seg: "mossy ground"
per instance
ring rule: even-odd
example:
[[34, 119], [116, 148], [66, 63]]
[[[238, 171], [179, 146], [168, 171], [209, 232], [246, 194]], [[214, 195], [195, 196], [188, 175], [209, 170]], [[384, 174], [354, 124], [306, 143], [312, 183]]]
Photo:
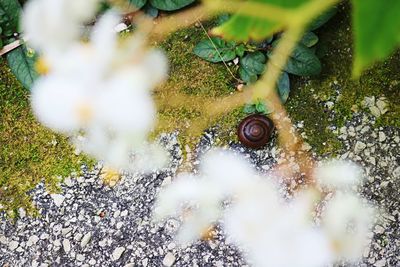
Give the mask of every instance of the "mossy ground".
[[[304, 120], [304, 127], [308, 137], [308, 141], [318, 153], [334, 153], [340, 148], [340, 144], [328, 126], [333, 125], [340, 127], [351, 118], [355, 111], [362, 109], [361, 101], [367, 96], [384, 96], [388, 99], [390, 107], [389, 112], [379, 118], [376, 126], [385, 126], [389, 125], [400, 127], [400, 122], [399, 118], [400, 112], [400, 51], [395, 52], [392, 56], [385, 61], [377, 64], [364, 72], [362, 76], [356, 80], [352, 78], [353, 46], [351, 19], [351, 9], [348, 4], [340, 5], [338, 14], [329, 22], [318, 31], [321, 46], [327, 51], [326, 56], [321, 59], [323, 66], [322, 73], [318, 76], [305, 79], [292, 79], [292, 91], [287, 106], [290, 116], [296, 120]], [[323, 104], [327, 101], [335, 102], [332, 112]]]
[[82, 156], [76, 156], [73, 149], [69, 144], [67, 139], [61, 136], [56, 134], [42, 126], [36, 121], [30, 109], [29, 100], [29, 92], [20, 85], [8, 68], [4, 60], [0, 59], [0, 206], [0, 211], [4, 210], [12, 216], [17, 216], [17, 208], [21, 207], [29, 212], [33, 212], [34, 210], [27, 192], [43, 179], [48, 189], [55, 192], [62, 177], [69, 176], [72, 172], [80, 170], [80, 166], [84, 163], [91, 163], [90, 160]]
[[[335, 125], [339, 127], [351, 118], [356, 105], [359, 110], [364, 96], [386, 96], [390, 105], [390, 111], [378, 120], [378, 125], [391, 125], [400, 127], [400, 52], [396, 52], [385, 62], [376, 65], [366, 72], [357, 80], [351, 79], [352, 55], [352, 38], [349, 5], [342, 5], [338, 14], [329, 23], [319, 30], [320, 42], [328, 53], [322, 60], [323, 70], [319, 76], [308, 78], [291, 78], [292, 91], [286, 106], [291, 117], [296, 121], [304, 121], [304, 130], [307, 135], [307, 142], [311, 144], [315, 151], [320, 154], [333, 154], [340, 149], [340, 144], [328, 126]], [[0, 141], [0, 203], [8, 211], [14, 211], [20, 206], [32, 211], [27, 192], [44, 178], [49, 188], [56, 190], [59, 180], [57, 175], [64, 176], [78, 169], [81, 164], [90, 160], [73, 154], [73, 149], [65, 138], [55, 134], [42, 126], [36, 121], [29, 109], [28, 92], [19, 85], [2, 60], [0, 66], [0, 112], [1, 116]], [[222, 64], [215, 64], [204, 61], [193, 54], [193, 48], [201, 39], [208, 38], [201, 27], [191, 27], [172, 34], [160, 45], [166, 52], [171, 63], [170, 78], [155, 94], [159, 108], [159, 127], [156, 132], [179, 130], [182, 145], [194, 145], [198, 140], [197, 136], [190, 136], [187, 131], [194, 121], [201, 120], [205, 103], [235, 92], [236, 88], [235, 80]], [[221, 145], [236, 138], [235, 131], [237, 124], [245, 115], [240, 107], [218, 120]], [[185, 102], [171, 106], [170, 99], [179, 98], [183, 95], [189, 97]], [[336, 102], [332, 110], [328, 110], [323, 103], [329, 100]], [[212, 27], [212, 23], [205, 23], [206, 28]]]
[[[194, 55], [193, 50], [194, 46], [201, 40], [207, 38], [207, 36], [201, 27], [191, 27], [172, 34], [163, 42], [160, 45], [167, 55], [170, 62], [170, 76], [168, 80], [156, 93], [159, 108], [159, 118], [160, 126], [156, 132], [179, 130], [181, 133], [180, 137], [182, 142], [192, 146], [198, 141], [198, 136], [191, 136], [187, 133], [193, 121], [202, 120], [202, 112], [206, 105], [205, 104], [214, 100], [219, 97], [228, 95], [236, 91], [235, 79], [232, 77], [223, 64], [210, 63], [205, 61]], [[229, 113], [218, 121], [220, 131], [219, 132], [222, 139], [236, 138], [231, 133], [233, 128], [237, 125], [238, 121], [245, 116], [240, 108]], [[181, 96], [183, 95], [189, 97], [180, 105], [171, 107], [167, 104], [172, 98]], [[207, 28], [212, 27], [212, 21], [203, 25]]]
[[[321, 47], [326, 51], [326, 55], [322, 58], [323, 69], [321, 74], [315, 77], [302, 78], [291, 76], [291, 83], [292, 91], [286, 106], [291, 117], [296, 121], [304, 121], [307, 140], [318, 154], [334, 154], [342, 146], [328, 126], [333, 125], [339, 127], [352, 117], [355, 108], [361, 109], [361, 102], [365, 96], [386, 96], [390, 105], [390, 111], [379, 119], [377, 125], [389, 125], [400, 126], [400, 121], [398, 117], [400, 113], [400, 70], [400, 52], [395, 53], [383, 63], [379, 63], [367, 71], [357, 80], [351, 79], [353, 46], [350, 10], [349, 4], [340, 5], [338, 14], [329, 22], [318, 31]], [[188, 135], [185, 134], [185, 128], [190, 126], [192, 121], [201, 119], [201, 110], [204, 106], [204, 102], [235, 91], [235, 81], [228, 72], [223, 64], [214, 64], [202, 60], [193, 54], [193, 48], [198, 41], [207, 37], [201, 28], [192, 27], [173, 34], [160, 45], [166, 51], [171, 63], [171, 76], [169, 80], [160, 90], [159, 95], [169, 91], [160, 102], [167, 102], [170, 96], [176, 94], [196, 95], [200, 97], [179, 107], [169, 108], [161, 108], [160, 113], [160, 121], [169, 123], [161, 123], [161, 130], [181, 129], [183, 133], [183, 141], [195, 144], [196, 138], [188, 140]], [[221, 118], [218, 122], [223, 133], [221, 134], [222, 144], [235, 139], [235, 128], [237, 124], [245, 115], [240, 108]], [[333, 110], [328, 110], [324, 103], [331, 100], [335, 103]], [[208, 29], [213, 26], [211, 22], [204, 26]]]

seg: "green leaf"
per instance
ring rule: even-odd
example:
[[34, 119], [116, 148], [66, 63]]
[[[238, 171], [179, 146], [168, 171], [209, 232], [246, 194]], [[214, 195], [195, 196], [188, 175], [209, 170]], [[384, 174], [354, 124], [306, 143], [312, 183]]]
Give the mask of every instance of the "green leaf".
[[[213, 29], [213, 33], [222, 37], [227, 40], [233, 40], [243, 42], [249, 41], [250, 39], [260, 41], [283, 29], [284, 24], [280, 22], [263, 19], [258, 18], [245, 15], [241, 15], [239, 13], [232, 16], [227, 22], [220, 26]], [[270, 4], [274, 5], [291, 10], [299, 7], [310, 0], [293, 0], [289, 1], [285, 0], [252, 0], [252, 2], [257, 2]]]
[[153, 18], [156, 18], [158, 16], [159, 12], [159, 10], [151, 5], [152, 4], [148, 3], [143, 7], [143, 11], [149, 16]]
[[7, 58], [8, 64], [13, 73], [17, 78], [21, 82], [25, 88], [30, 89], [34, 81], [38, 76], [37, 71], [36, 73], [35, 67], [36, 55], [32, 52], [28, 51], [24, 45], [13, 50], [7, 54]]
[[248, 84], [255, 83], [257, 81], [258, 77], [258, 75], [257, 74], [248, 72], [244, 67], [240, 66], [239, 70], [239, 74], [241, 79], [242, 80]]
[[147, 0], [128, 0], [129, 3], [139, 9], [143, 7], [146, 4]]
[[[318, 75], [321, 70], [321, 62], [311, 49], [299, 43], [294, 50], [287, 63], [284, 69], [286, 72], [300, 76], [307, 76]], [[273, 47], [277, 47], [276, 46], [279, 40], [278, 40], [273, 43]], [[269, 53], [270, 58], [274, 53]]]
[[249, 53], [244, 57], [240, 60], [240, 63], [239, 74], [242, 80], [248, 84], [250, 84], [256, 82], [258, 78], [258, 75], [264, 72], [265, 66], [266, 58], [264, 54], [258, 51], [257, 52]]
[[240, 66], [250, 73], [258, 74], [262, 74], [264, 72], [265, 66], [266, 58], [264, 54], [258, 51], [257, 52], [249, 53], [244, 57], [242, 58], [240, 62]]
[[312, 22], [310, 24], [308, 28], [309, 31], [313, 31], [321, 27], [322, 26], [332, 18], [337, 12], [337, 7], [334, 7], [328, 10], [317, 18]]
[[218, 25], [221, 25], [230, 19], [231, 15], [226, 13], [219, 15], [216, 20], [216, 24]]
[[353, 19], [355, 42], [355, 58], [353, 72], [353, 76], [359, 76], [363, 70], [378, 60], [382, 60], [393, 52], [400, 42], [400, 21], [399, 17], [400, 11], [400, 1], [396, 0], [353, 0]]
[[277, 87], [278, 91], [278, 93], [283, 104], [286, 103], [287, 100], [289, 96], [290, 90], [290, 82], [288, 73], [284, 72], [283, 72], [278, 81]]
[[168, 11], [172, 11], [180, 9], [196, 1], [194, 0], [150, 0], [150, 3], [155, 7], [161, 10]]
[[21, 10], [21, 6], [17, 0], [0, 0], [0, 26], [3, 30], [4, 35], [8, 37], [12, 36], [14, 33], [18, 31], [19, 19]]
[[223, 61], [228, 61], [232, 60], [236, 57], [236, 53], [235, 49], [236, 45], [234, 42], [227, 42], [222, 39], [217, 37], [213, 37], [213, 38], [200, 41], [194, 48], [194, 53], [198, 56], [206, 60], [214, 63]]
[[256, 108], [254, 104], [246, 104], [243, 109], [243, 112], [247, 114], [251, 114], [256, 112]]
[[235, 48], [235, 52], [237, 56], [242, 57], [243, 57], [246, 50], [246, 48], [244, 44], [241, 44]]
[[257, 101], [256, 105], [255, 103], [255, 108], [258, 113], [265, 114], [267, 113], [267, 108], [264, 102], [262, 101]]
[[317, 44], [319, 40], [318, 36], [315, 33], [311, 32], [306, 32], [302, 38], [300, 42], [307, 47], [311, 47]]

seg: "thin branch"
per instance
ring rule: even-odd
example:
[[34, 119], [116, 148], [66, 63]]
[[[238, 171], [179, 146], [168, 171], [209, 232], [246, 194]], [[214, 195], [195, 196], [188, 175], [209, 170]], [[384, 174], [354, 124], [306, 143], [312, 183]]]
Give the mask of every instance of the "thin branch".
[[204, 5], [199, 5], [195, 7], [185, 11], [179, 12], [179, 13], [162, 18], [156, 19], [154, 22], [154, 26], [150, 34], [150, 39], [154, 41], [162, 40], [164, 38], [170, 33], [189, 26], [195, 23], [199, 20], [204, 20], [212, 17], [214, 13], [209, 11]]
[[[297, 13], [296, 17], [287, 24], [288, 29], [282, 37], [276, 48], [273, 52], [273, 55], [268, 62], [267, 71], [253, 87], [245, 89], [243, 93], [237, 94], [220, 99], [216, 101], [207, 109], [205, 121], [209, 122], [211, 118], [219, 117], [223, 114], [248, 102], [251, 98], [255, 99], [259, 98], [266, 99], [274, 112], [271, 116], [278, 130], [280, 142], [284, 149], [290, 152], [295, 152], [301, 171], [310, 180], [306, 181], [311, 184], [314, 182], [311, 172], [313, 162], [307, 153], [297, 153], [300, 149], [302, 142], [300, 137], [298, 137], [276, 91], [276, 84], [289, 58], [296, 46], [308, 24], [313, 19], [338, 2], [340, 0], [316, 0], [302, 7], [302, 12]], [[198, 128], [204, 127], [204, 122], [197, 122], [193, 128], [196, 132]], [[218, 3], [223, 3], [223, 1], [218, 1]]]
[[1, 56], [17, 48], [23, 44], [26, 40], [25, 38], [21, 38], [23, 39], [19, 39], [3, 47], [0, 51], [0, 56]]
[[237, 13], [243, 15], [247, 15], [253, 17], [257, 17], [263, 19], [269, 19], [275, 21], [284, 22], [289, 21], [293, 12], [285, 8], [263, 2], [261, 4], [260, 2], [248, 1], [244, 2], [227, 0], [203, 0], [204, 4], [208, 9], [216, 12]]
[[227, 70], [230, 74], [236, 81], [240, 83], [245, 83], [242, 80], [237, 78], [232, 72], [226, 63], [221, 54], [219, 50], [216, 46], [212, 39], [206, 30], [203, 25], [199, 20], [198, 22], [211, 43], [218, 54], [219, 57], [223, 63]]

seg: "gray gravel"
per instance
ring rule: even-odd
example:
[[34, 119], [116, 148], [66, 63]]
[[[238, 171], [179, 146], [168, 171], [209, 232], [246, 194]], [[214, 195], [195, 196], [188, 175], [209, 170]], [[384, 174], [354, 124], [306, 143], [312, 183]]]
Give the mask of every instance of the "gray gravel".
[[[100, 164], [92, 170], [83, 167], [83, 175], [76, 178], [67, 178], [59, 195], [48, 195], [42, 183], [31, 193], [41, 215], [37, 218], [31, 218], [23, 215], [15, 223], [8, 221], [2, 214], [0, 230], [0, 266], [198, 266], [246, 266], [245, 262], [236, 248], [226, 242], [219, 227], [215, 229], [215, 239], [207, 241], [200, 241], [186, 249], [179, 249], [172, 239], [180, 224], [178, 220], [171, 219], [158, 225], [151, 222], [151, 212], [157, 192], [161, 187], [170, 183], [182, 160], [176, 134], [162, 136], [163, 142], [170, 152], [173, 159], [167, 169], [147, 175], [124, 175], [122, 180], [113, 188], [103, 186], [99, 178]], [[374, 127], [375, 117], [368, 113], [359, 113], [341, 129], [332, 128], [345, 147], [339, 157], [353, 160], [364, 166], [369, 178], [360, 193], [381, 207], [382, 211], [377, 219], [378, 223], [374, 230], [373, 244], [365, 253], [363, 261], [357, 266], [400, 266], [400, 226], [399, 221], [400, 199], [400, 129], [390, 127], [382, 128]], [[230, 148], [245, 155], [262, 172], [266, 172], [284, 156], [276, 146], [275, 139], [264, 149], [256, 151], [245, 148], [238, 144], [231, 144]], [[213, 130], [204, 135], [196, 151], [187, 151], [195, 158], [211, 148], [218, 137]], [[303, 122], [295, 122], [300, 133], [303, 128]], [[200, 162], [194, 160], [194, 166]], [[312, 149], [306, 145], [305, 150]]]

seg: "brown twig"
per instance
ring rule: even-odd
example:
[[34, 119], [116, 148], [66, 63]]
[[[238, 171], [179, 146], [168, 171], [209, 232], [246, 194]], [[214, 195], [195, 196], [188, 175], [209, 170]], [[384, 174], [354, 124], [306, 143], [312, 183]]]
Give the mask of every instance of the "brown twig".
[[222, 56], [219, 50], [208, 33], [203, 24], [198, 20], [199, 21], [197, 21], [206, 35], [213, 46], [213, 47], [216, 51], [217, 52], [219, 57], [223, 63], [225, 67], [231, 76], [239, 83], [243, 83], [245, 82], [235, 76], [232, 72], [230, 68], [228, 66], [226, 62]]
[[19, 39], [3, 47], [0, 51], [0, 56], [4, 55], [8, 53], [22, 45], [26, 40], [26, 38], [21, 38], [23, 39]]
[[162, 40], [164, 38], [172, 32], [176, 31], [182, 28], [184, 28], [194, 24], [200, 20], [204, 20], [211, 17], [214, 13], [209, 11], [204, 5], [201, 4], [197, 6], [170, 16], [165, 17], [161, 18], [155, 20], [153, 28], [150, 34], [150, 39], [154, 41]]

